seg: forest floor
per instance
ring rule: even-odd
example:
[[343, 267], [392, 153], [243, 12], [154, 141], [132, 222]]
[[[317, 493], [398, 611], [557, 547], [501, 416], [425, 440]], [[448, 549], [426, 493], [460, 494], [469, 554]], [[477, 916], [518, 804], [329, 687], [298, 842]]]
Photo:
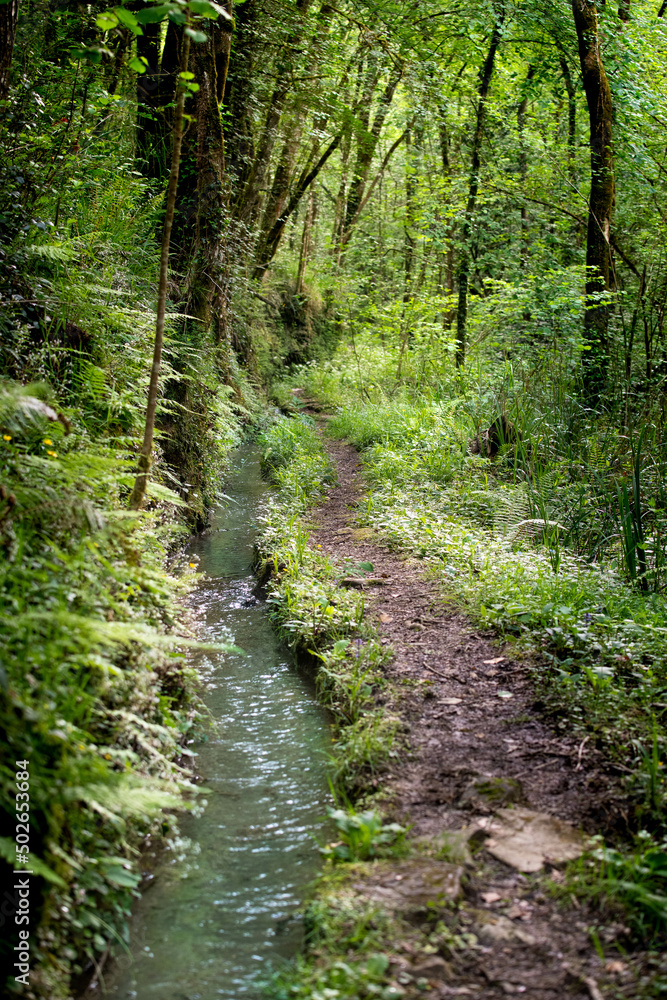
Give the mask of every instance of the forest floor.
[[[620, 922], [604, 922], [573, 896], [557, 899], [552, 887], [563, 881], [562, 872], [550, 859], [563, 861], [579, 836], [612, 830], [623, 817], [623, 799], [618, 786], [618, 773], [587, 740], [575, 739], [567, 732], [567, 720], [548, 719], [537, 696], [529, 668], [447, 603], [447, 595], [420, 562], [388, 548], [372, 529], [357, 526], [355, 511], [366, 489], [357, 452], [347, 444], [324, 439], [339, 478], [325, 502], [313, 513], [311, 542], [339, 564], [371, 562], [377, 584], [367, 584], [366, 613], [393, 654], [386, 667], [388, 686], [376, 696], [402, 721], [405, 749], [380, 780], [379, 795], [388, 818], [411, 825], [410, 837], [452, 845], [452, 860], [464, 861], [452, 874], [455, 895], [462, 874], [458, 927], [475, 934], [477, 946], [457, 952], [453, 962], [415, 952], [409, 939], [395, 943], [400, 968], [430, 983], [430, 996], [503, 997], [517, 993], [535, 1000], [636, 996], [644, 965], [641, 955], [629, 957], [616, 948], [627, 932]], [[359, 891], [386, 901], [396, 897], [396, 889], [415, 883], [414, 865], [398, 860], [383, 866], [379, 881], [358, 886]], [[539, 873], [527, 874], [519, 870], [533, 851], [543, 864]], [[511, 861], [512, 851], [518, 867], [494, 857], [493, 849]]]

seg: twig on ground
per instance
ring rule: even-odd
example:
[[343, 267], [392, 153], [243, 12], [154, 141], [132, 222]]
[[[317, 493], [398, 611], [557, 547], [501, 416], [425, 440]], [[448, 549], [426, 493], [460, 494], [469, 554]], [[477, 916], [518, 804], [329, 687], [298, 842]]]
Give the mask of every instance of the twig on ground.
[[591, 997], [591, 1000], [605, 1000], [600, 990], [595, 979], [591, 977], [584, 977], [583, 982], [587, 988]]
[[578, 761], [574, 771], [579, 771], [582, 766], [582, 757], [584, 748], [586, 744], [590, 739], [590, 735], [587, 735], [580, 744], [577, 757]]

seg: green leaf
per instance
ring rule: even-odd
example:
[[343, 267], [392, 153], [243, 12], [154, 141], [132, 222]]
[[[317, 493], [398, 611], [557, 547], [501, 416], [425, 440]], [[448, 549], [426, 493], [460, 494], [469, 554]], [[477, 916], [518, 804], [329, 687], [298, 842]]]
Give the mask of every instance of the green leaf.
[[194, 80], [194, 73], [189, 71], [184, 71], [179, 73], [179, 79], [184, 81], [189, 80]]
[[207, 35], [201, 31], [187, 27], [186, 26], [185, 32], [194, 42], [198, 43], [202, 43], [207, 41]]
[[233, 21], [233, 18], [225, 8], [211, 0], [190, 0], [188, 5], [192, 13], [216, 20], [219, 15], [229, 21]]
[[113, 884], [120, 887], [135, 888], [141, 880], [141, 876], [120, 866], [110, 866], [105, 869], [104, 873], [107, 880]]
[[143, 32], [138, 23], [133, 13], [122, 7], [115, 7], [113, 12], [120, 22], [122, 24], [136, 35], [141, 35]]
[[142, 24], [155, 23], [160, 22], [166, 19], [173, 8], [171, 4], [160, 4], [151, 7], [147, 7], [136, 13], [135, 17], [138, 23]]
[[389, 965], [389, 962], [386, 956], [378, 954], [370, 957], [367, 962], [366, 965], [367, 974], [374, 977], [380, 977], [385, 973]]
[[133, 56], [130, 60], [128, 64], [131, 69], [140, 74], [145, 73], [147, 68], [147, 62], [145, 58]]
[[110, 30], [116, 27], [119, 23], [118, 19], [113, 12], [104, 12], [96, 17], [96, 26], [103, 30]]
[[[31, 854], [25, 870], [45, 879], [53, 884], [63, 888], [67, 888], [67, 883], [58, 875], [53, 871], [39, 858]], [[13, 867], [17, 865], [16, 845], [13, 839], [4, 837], [0, 837], [0, 856]]]

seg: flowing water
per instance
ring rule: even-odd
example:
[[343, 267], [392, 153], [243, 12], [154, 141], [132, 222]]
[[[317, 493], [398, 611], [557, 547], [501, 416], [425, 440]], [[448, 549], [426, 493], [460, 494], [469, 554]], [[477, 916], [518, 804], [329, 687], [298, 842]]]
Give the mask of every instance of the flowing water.
[[121, 959], [104, 992], [105, 998], [147, 1000], [210, 1000], [258, 997], [257, 973], [296, 953], [302, 935], [293, 913], [320, 864], [312, 834], [320, 835], [327, 798], [326, 753], [332, 743], [326, 717], [270, 625], [267, 606], [255, 596], [251, 565], [258, 515], [267, 492], [254, 449], [240, 449], [226, 490], [230, 500], [214, 515], [211, 529], [189, 546], [205, 576], [190, 601], [198, 639], [229, 642], [243, 649], [245, 655], [198, 652], [192, 659], [206, 687], [205, 701], [215, 723], [207, 742], [192, 747], [198, 754], [197, 768], [207, 789], [207, 806], [199, 817], [189, 815], [180, 821], [183, 848], [166, 854], [135, 910], [131, 927], [131, 959]]

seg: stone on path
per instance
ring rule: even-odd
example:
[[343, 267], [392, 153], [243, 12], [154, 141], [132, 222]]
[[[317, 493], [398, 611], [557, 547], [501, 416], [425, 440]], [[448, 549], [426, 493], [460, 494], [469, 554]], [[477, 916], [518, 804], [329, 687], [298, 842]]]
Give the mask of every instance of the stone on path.
[[405, 915], [423, 910], [430, 906], [443, 906], [447, 901], [457, 899], [461, 892], [461, 884], [462, 866], [426, 859], [416, 859], [394, 863], [387, 867], [378, 868], [368, 879], [352, 887], [367, 899], [382, 906], [386, 911]]
[[545, 863], [562, 863], [580, 856], [584, 848], [583, 835], [569, 824], [552, 816], [522, 807], [510, 809], [500, 809], [491, 820], [481, 822], [480, 826], [488, 835], [484, 848], [499, 860], [522, 872], [530, 873], [539, 871]]

